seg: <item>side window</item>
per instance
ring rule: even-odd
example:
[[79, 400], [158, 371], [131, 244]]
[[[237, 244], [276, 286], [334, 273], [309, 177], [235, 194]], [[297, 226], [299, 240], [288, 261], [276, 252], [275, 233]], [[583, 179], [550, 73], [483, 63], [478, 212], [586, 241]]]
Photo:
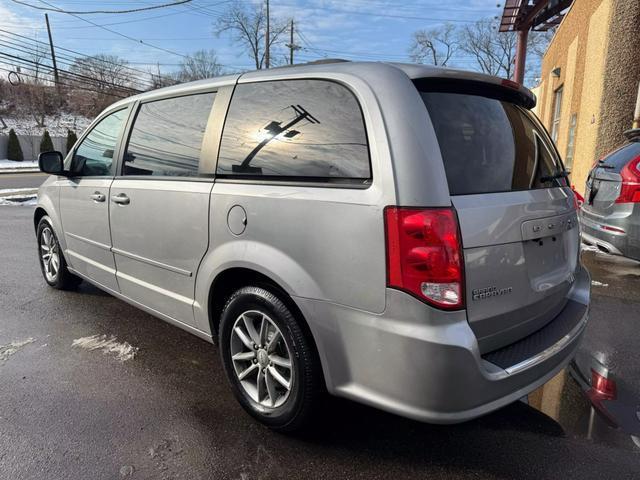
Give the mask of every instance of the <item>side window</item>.
[[141, 104], [136, 116], [125, 153], [123, 175], [184, 176], [197, 176], [203, 138], [216, 93], [205, 93], [154, 101]]
[[290, 80], [242, 84], [236, 87], [229, 109], [221, 141], [217, 170], [217, 175], [239, 177], [273, 177], [327, 181], [344, 179], [363, 183], [371, 178], [368, 144], [362, 113], [356, 98], [346, 87], [334, 82], [322, 80]]
[[127, 115], [127, 109], [122, 109], [111, 114], [102, 119], [90, 132], [82, 141], [76, 150], [71, 160], [71, 165], [64, 166], [80, 176], [105, 176], [112, 175], [112, 166], [114, 161], [115, 149]]

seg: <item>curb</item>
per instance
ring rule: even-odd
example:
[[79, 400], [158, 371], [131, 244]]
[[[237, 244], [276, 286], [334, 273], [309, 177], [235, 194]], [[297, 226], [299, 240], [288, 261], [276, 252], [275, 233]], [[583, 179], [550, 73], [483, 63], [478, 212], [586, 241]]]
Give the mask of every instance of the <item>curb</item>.
[[0, 175], [6, 174], [27, 173], [37, 173], [41, 171], [37, 168], [22, 168], [18, 169], [0, 169]]

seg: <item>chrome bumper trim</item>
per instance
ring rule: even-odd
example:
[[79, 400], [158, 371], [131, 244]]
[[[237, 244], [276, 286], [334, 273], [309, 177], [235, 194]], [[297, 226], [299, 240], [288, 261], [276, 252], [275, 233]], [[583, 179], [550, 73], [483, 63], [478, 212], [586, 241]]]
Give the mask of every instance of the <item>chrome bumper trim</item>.
[[506, 375], [513, 375], [532, 367], [545, 361], [556, 354], [563, 349], [577, 337], [586, 326], [588, 317], [588, 311], [576, 326], [572, 330], [553, 345], [533, 356], [505, 369]]

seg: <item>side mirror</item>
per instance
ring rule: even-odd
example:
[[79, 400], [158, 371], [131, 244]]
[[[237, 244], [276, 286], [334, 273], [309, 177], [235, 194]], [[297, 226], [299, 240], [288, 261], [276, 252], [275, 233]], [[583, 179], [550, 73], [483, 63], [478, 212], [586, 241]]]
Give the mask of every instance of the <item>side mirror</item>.
[[63, 160], [63, 156], [61, 152], [57, 151], [51, 151], [47, 152], [40, 153], [38, 159], [39, 169], [43, 172], [56, 175], [60, 175], [64, 172]]

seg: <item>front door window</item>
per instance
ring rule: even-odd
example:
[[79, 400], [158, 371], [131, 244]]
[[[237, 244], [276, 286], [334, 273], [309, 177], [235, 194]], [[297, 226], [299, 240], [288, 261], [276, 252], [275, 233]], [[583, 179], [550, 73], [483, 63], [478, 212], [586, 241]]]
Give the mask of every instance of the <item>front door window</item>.
[[105, 117], [97, 124], [93, 128], [76, 149], [70, 161], [70, 165], [65, 165], [66, 169], [70, 170], [79, 176], [109, 176], [114, 174], [112, 170], [114, 159], [116, 146], [126, 118], [127, 109], [121, 109]]

